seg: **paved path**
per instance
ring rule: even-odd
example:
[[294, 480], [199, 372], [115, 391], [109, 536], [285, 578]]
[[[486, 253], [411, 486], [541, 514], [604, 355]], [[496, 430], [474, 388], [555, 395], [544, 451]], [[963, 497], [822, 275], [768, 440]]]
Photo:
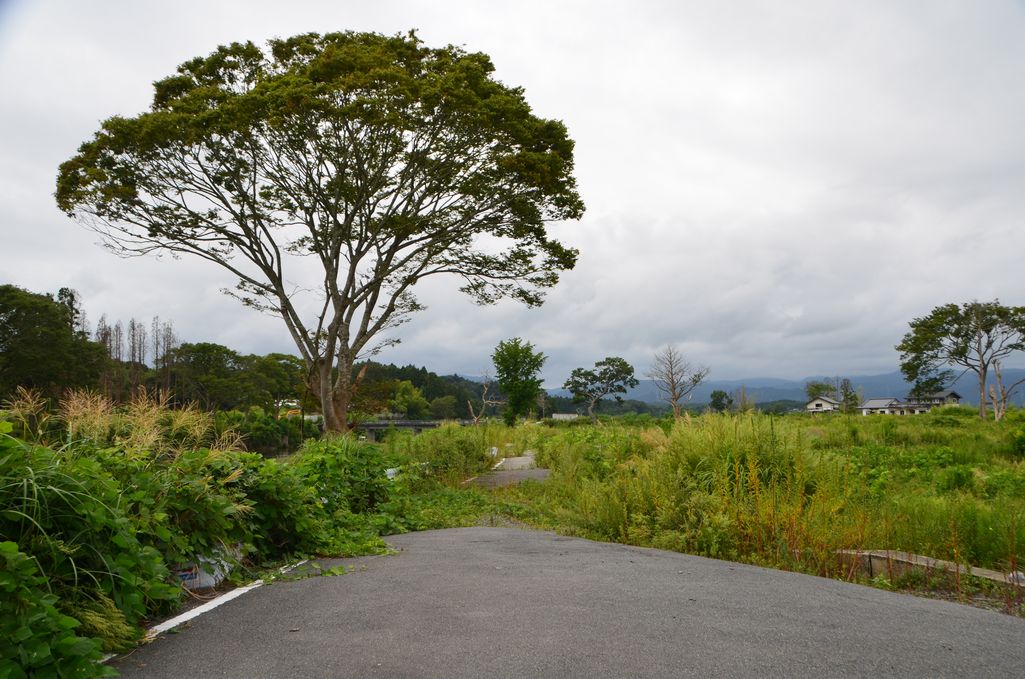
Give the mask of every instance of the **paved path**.
[[387, 540], [402, 552], [391, 556], [322, 562], [325, 567], [347, 562], [355, 571], [338, 577], [318, 577], [261, 587], [194, 620], [188, 628], [139, 649], [116, 665], [125, 677], [237, 677], [241, 678], [348, 677], [1005, 677], [1021, 676], [1025, 667], [1025, 621], [966, 606], [908, 596], [830, 580], [661, 551], [627, 547], [510, 528], [469, 528], [406, 534]]
[[536, 480], [544, 480], [549, 476], [550, 470], [536, 467], [533, 451], [527, 450], [523, 456], [509, 457], [502, 460], [497, 468], [486, 474], [470, 479], [465, 483], [469, 485], [492, 488], [513, 485], [529, 479]]

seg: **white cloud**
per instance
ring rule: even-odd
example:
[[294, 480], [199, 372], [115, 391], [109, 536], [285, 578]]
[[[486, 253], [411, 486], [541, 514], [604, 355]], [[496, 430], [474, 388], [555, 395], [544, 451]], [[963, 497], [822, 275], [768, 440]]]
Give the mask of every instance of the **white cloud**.
[[284, 326], [246, 310], [216, 291], [233, 282], [198, 261], [119, 260], [94, 245], [95, 237], [56, 211], [51, 198], [56, 167], [110, 115], [139, 113], [149, 102], [151, 82], [171, 72], [178, 63], [227, 41], [346, 29], [393, 33], [415, 27], [429, 44], [454, 43], [491, 54], [501, 80], [523, 87], [536, 112], [565, 120], [577, 145], [577, 177], [589, 210], [582, 222], [556, 226], [559, 236], [582, 251], [579, 266], [566, 274], [540, 311], [507, 303], [480, 309], [457, 295], [454, 281], [431, 283], [419, 292], [430, 308], [398, 331], [403, 343], [380, 358], [427, 365], [438, 371], [480, 372], [498, 340], [519, 335], [549, 354], [547, 382], [560, 384], [570, 369], [612, 354], [625, 356], [642, 373], [656, 347], [673, 341], [720, 378], [760, 375], [848, 374], [892, 370], [907, 321], [941, 303], [979, 298], [1025, 304], [1019, 262], [1025, 241], [1020, 215], [1025, 214], [1025, 22], [1021, 5], [1012, 2], [930, 5], [885, 2], [587, 3], [379, 2], [76, 3], [69, 1], [10, 3], [0, 15], [0, 90], [5, 93], [0, 141], [0, 278], [37, 291], [72, 285], [84, 294], [90, 316], [173, 318], [186, 339], [219, 341], [245, 351], [288, 350]]

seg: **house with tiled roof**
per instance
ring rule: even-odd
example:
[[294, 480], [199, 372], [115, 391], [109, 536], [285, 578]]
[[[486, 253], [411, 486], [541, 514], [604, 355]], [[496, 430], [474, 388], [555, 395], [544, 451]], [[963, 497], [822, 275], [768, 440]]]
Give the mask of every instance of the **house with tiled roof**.
[[840, 411], [842, 405], [841, 402], [827, 396], [819, 396], [806, 403], [805, 410], [810, 413], [835, 412]]
[[928, 413], [933, 407], [945, 405], [957, 405], [962, 397], [952, 390], [946, 390], [919, 397], [910, 397], [905, 401], [892, 397], [880, 397], [867, 399], [859, 407], [863, 415], [883, 414], [887, 415], [912, 415]]

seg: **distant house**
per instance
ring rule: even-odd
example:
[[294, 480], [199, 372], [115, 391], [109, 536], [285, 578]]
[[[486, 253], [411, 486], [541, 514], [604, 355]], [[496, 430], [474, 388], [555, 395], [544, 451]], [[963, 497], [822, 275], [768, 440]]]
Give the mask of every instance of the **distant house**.
[[962, 397], [952, 390], [946, 390], [920, 397], [913, 398], [909, 396], [907, 400], [903, 401], [893, 397], [871, 398], [862, 403], [859, 407], [864, 416], [877, 414], [892, 415], [912, 415], [928, 413], [933, 407], [945, 405], [957, 405]]
[[927, 403], [933, 405], [958, 405], [962, 396], [955, 391], [951, 390], [944, 390], [927, 395], [916, 400], [921, 403]]
[[555, 421], [571, 421], [579, 419], [581, 416], [577, 413], [553, 413], [550, 418]]
[[902, 415], [907, 414], [907, 404], [894, 397], [878, 397], [868, 399], [862, 403], [859, 407], [863, 415], [885, 414]]
[[806, 412], [813, 413], [832, 412], [841, 410], [842, 403], [828, 396], [820, 396], [806, 403], [805, 408]]

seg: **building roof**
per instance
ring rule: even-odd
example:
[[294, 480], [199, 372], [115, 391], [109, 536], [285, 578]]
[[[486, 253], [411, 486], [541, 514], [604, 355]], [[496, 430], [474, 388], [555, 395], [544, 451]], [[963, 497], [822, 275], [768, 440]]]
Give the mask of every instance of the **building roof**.
[[835, 405], [841, 405], [841, 402], [830, 397], [826, 396], [819, 396], [814, 399], [809, 400], [806, 404], [807, 405], [817, 400], [821, 400]]
[[899, 403], [898, 399], [891, 397], [884, 397], [880, 398], [872, 398], [868, 399], [859, 406], [861, 408], [883, 408], [890, 407]]
[[929, 398], [945, 398], [953, 396], [959, 399], [963, 397], [955, 391], [950, 389], [947, 389], [929, 394]]

